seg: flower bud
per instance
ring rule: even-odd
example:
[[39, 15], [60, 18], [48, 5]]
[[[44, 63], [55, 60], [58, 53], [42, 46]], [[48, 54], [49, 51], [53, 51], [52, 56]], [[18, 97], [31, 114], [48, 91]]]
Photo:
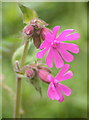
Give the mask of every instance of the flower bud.
[[27, 69], [26, 72], [26, 76], [30, 78], [33, 78], [35, 75], [35, 71], [31, 69]]
[[45, 40], [46, 34], [48, 32], [52, 33], [51, 32], [48, 28], [42, 28], [40, 33], [42, 40]]
[[39, 78], [44, 82], [49, 84], [51, 82], [48, 80], [48, 76], [51, 74], [45, 70], [41, 69], [39, 69], [37, 73]]
[[30, 22], [31, 25], [34, 26], [35, 29], [40, 29], [44, 26], [48, 26], [48, 24], [44, 21], [40, 19], [34, 18], [36, 19], [32, 19]]
[[24, 33], [27, 35], [32, 35], [34, 31], [34, 27], [31, 25], [29, 25], [24, 28]]
[[32, 19], [30, 22], [31, 25], [35, 26], [36, 22], [37, 24], [37, 19]]
[[50, 73], [53, 71], [48, 68], [49, 67], [38, 66], [38, 69], [41, 69], [46, 71]]
[[36, 48], [40, 48], [39, 47], [41, 43], [40, 35], [36, 34], [34, 35], [33, 36], [33, 41]]

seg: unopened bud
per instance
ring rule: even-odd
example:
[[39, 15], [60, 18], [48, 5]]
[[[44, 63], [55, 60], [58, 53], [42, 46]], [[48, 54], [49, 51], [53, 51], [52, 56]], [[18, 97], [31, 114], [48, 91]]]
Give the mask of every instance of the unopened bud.
[[31, 25], [35, 26], [36, 22], [37, 24], [37, 19], [32, 19], [30, 22]]
[[41, 69], [39, 69], [37, 73], [39, 78], [44, 82], [49, 84], [51, 82], [48, 80], [48, 76], [51, 74], [45, 70]]
[[30, 22], [31, 25], [34, 26], [35, 29], [39, 29], [43, 27], [44, 26], [48, 26], [48, 24], [44, 21], [40, 19], [32, 19]]
[[40, 33], [41, 35], [42, 40], [46, 40], [45, 39], [47, 32], [51, 32], [50, 33], [52, 32], [47, 28], [42, 28]]
[[30, 78], [33, 78], [35, 75], [35, 71], [31, 69], [27, 69], [26, 72], [26, 76]]
[[24, 28], [24, 33], [27, 35], [32, 35], [34, 31], [34, 27], [31, 25], [29, 25]]
[[36, 48], [40, 48], [39, 47], [41, 43], [40, 35], [36, 34], [34, 35], [33, 36], [33, 41]]
[[46, 71], [50, 73], [53, 71], [48, 68], [49, 67], [38, 66], [38, 69], [41, 69]]

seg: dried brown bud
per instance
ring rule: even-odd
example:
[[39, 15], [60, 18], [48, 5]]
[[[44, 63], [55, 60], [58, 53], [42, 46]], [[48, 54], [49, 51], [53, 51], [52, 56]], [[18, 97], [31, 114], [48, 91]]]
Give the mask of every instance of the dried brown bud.
[[34, 34], [33, 37], [33, 42], [36, 48], [40, 48], [39, 47], [41, 43], [40, 35], [38, 34]]

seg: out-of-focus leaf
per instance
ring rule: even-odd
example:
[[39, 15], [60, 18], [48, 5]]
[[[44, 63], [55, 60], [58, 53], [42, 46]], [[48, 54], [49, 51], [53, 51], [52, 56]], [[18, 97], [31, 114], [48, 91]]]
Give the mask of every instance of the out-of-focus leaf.
[[[29, 43], [28, 51], [26, 59], [25, 64], [30, 64], [34, 62], [35, 61], [37, 61], [36, 54], [39, 50], [37, 49], [36, 48], [31, 40]], [[15, 52], [12, 57], [12, 64], [14, 65], [16, 61], [20, 61], [23, 53], [24, 47], [24, 45], [22, 45], [22, 46], [18, 48]]]
[[12, 64], [14, 65], [17, 60], [19, 61], [22, 55], [23, 49], [24, 49], [24, 45], [22, 45], [22, 46], [18, 48], [15, 52], [12, 57]]
[[21, 10], [23, 14], [23, 19], [24, 23], [28, 24], [29, 23], [31, 19], [37, 18], [38, 16], [35, 10], [29, 8], [22, 5], [23, 4], [18, 3], [19, 7]]

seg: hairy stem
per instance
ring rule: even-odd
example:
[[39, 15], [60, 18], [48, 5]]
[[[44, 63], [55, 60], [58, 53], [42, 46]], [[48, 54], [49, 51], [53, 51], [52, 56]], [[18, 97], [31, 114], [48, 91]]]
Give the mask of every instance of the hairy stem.
[[[16, 79], [16, 86], [17, 84], [16, 89], [16, 99], [15, 108], [15, 112], [14, 117], [16, 118], [20, 118], [20, 110], [21, 106], [20, 108], [21, 100], [21, 86], [22, 82], [20, 77], [17, 76]], [[24, 66], [25, 62], [25, 60], [27, 53], [29, 42], [29, 40], [27, 40], [26, 39], [23, 53], [20, 64], [20, 68], [22, 68]]]

